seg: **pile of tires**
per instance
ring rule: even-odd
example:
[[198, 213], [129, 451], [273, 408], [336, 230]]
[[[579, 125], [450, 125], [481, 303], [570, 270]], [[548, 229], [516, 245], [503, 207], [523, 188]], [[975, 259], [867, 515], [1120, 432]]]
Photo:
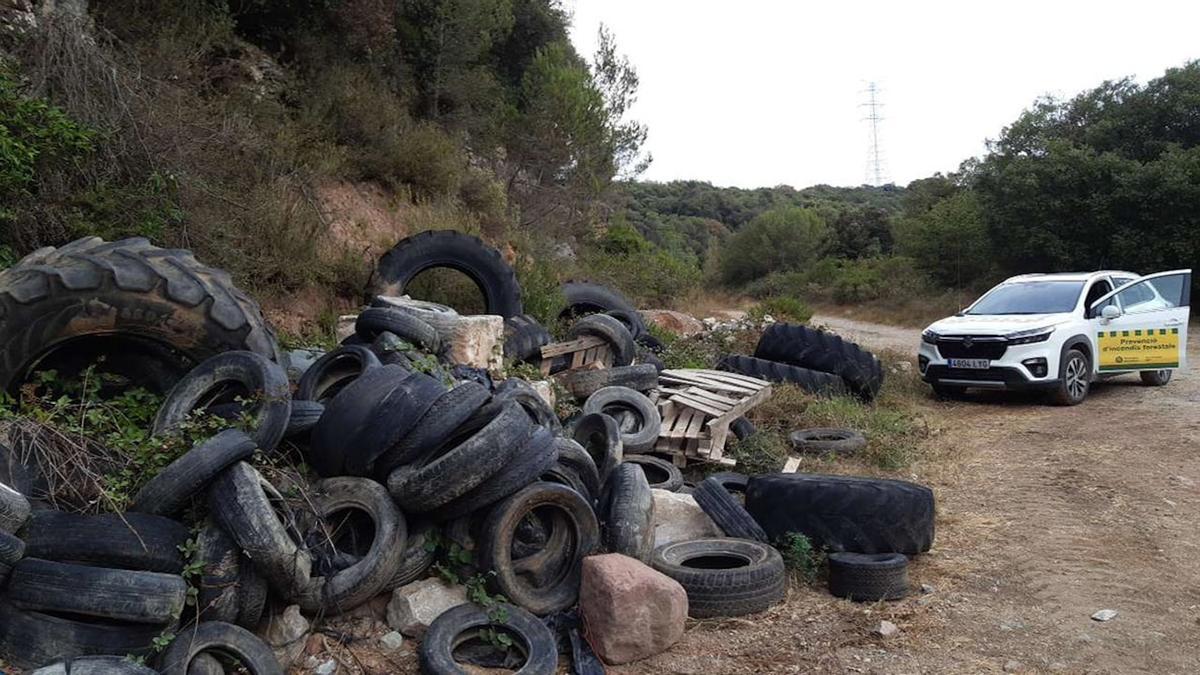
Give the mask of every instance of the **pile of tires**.
[[812, 393], [827, 394], [849, 393], [864, 401], [871, 401], [877, 396], [884, 379], [884, 370], [878, 358], [858, 345], [830, 332], [801, 325], [778, 323], [768, 327], [760, 338], [753, 356], [731, 355], [721, 358], [718, 368], [776, 382], [793, 383]]

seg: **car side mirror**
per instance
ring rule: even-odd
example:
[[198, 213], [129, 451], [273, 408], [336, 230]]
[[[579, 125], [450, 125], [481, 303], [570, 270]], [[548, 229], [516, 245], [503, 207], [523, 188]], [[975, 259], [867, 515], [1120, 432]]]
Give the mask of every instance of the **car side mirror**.
[[1121, 316], [1122, 312], [1119, 307], [1111, 304], [1105, 306], [1101, 309], [1100, 316], [1106, 320], [1112, 320]]

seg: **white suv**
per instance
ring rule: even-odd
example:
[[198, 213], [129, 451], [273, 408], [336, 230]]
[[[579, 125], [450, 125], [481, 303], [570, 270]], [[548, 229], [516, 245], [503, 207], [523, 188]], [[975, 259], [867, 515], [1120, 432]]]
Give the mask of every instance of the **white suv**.
[[918, 359], [921, 374], [939, 396], [954, 397], [968, 389], [1041, 390], [1049, 392], [1057, 404], [1074, 405], [1083, 401], [1094, 379], [1138, 371], [1145, 383], [1165, 386], [1174, 370], [1185, 367], [1192, 270], [1177, 270], [1140, 277], [1130, 272], [1106, 271], [1088, 273], [1023, 275], [1011, 278], [996, 286], [959, 314], [933, 323], [923, 332]]

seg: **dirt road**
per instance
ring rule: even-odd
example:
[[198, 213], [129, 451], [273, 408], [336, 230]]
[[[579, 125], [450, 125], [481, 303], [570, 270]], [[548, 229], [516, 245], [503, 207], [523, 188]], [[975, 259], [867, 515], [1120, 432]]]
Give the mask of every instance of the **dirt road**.
[[[1194, 369], [1162, 388], [1144, 388], [1136, 378], [1121, 378], [1097, 385], [1084, 405], [1072, 408], [1049, 407], [1035, 399], [995, 395], [967, 402], [942, 403], [930, 399], [921, 405], [935, 430], [928, 459], [916, 464], [907, 477], [932, 485], [939, 501], [935, 550], [915, 560], [910, 569], [913, 584], [929, 584], [933, 590], [897, 603], [864, 607], [833, 599], [820, 588], [794, 584], [787, 603], [751, 620], [700, 623], [690, 627], [684, 641], [667, 653], [621, 672], [661, 673], [806, 672], [1200, 672], [1200, 406], [1200, 348], [1194, 332], [1188, 348]], [[919, 332], [827, 317], [816, 319], [868, 346], [913, 349]], [[901, 633], [886, 640], [871, 633], [882, 618], [898, 624]], [[1100, 609], [1115, 609], [1117, 617], [1103, 624], [1089, 618]]]

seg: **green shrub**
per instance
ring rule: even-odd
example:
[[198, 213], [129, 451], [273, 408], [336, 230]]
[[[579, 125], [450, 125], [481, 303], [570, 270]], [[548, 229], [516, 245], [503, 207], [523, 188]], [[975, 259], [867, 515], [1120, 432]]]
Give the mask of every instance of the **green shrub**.
[[801, 324], [807, 323], [813, 313], [806, 303], [796, 297], [785, 295], [777, 295], [761, 300], [748, 310], [748, 316], [757, 322], [761, 322], [764, 317], [770, 315], [775, 321]]
[[766, 276], [770, 273], [803, 270], [821, 257], [829, 245], [831, 234], [829, 227], [816, 211], [796, 207], [781, 207], [759, 215], [725, 240], [720, 259], [721, 276], [726, 283], [735, 285], [747, 283]]
[[625, 225], [613, 225], [600, 239], [585, 244], [579, 259], [582, 274], [593, 281], [610, 284], [622, 292], [640, 307], [668, 307], [701, 284], [702, 277], [698, 262], [693, 259], [684, 259], [648, 242], [634, 229]]
[[544, 326], [552, 330], [567, 304], [566, 298], [562, 291], [560, 280], [555, 272], [553, 263], [546, 256], [523, 255], [519, 254], [515, 266], [517, 275], [521, 288], [524, 311], [536, 319]]
[[863, 265], [851, 263], [842, 268], [834, 279], [831, 290], [834, 301], [840, 304], [860, 303], [865, 301], [877, 299], [883, 291], [884, 283], [883, 277], [875, 270]]
[[761, 429], [744, 440], [733, 440], [729, 452], [730, 456], [737, 460], [737, 470], [748, 475], [776, 472], [781, 470], [788, 456], [788, 442], [782, 433], [768, 429]]
[[804, 583], [813, 583], [817, 578], [824, 563], [825, 555], [821, 551], [814, 549], [810, 539], [806, 535], [796, 532], [788, 532], [781, 537], [776, 546], [782, 555], [785, 567], [797, 574]]

